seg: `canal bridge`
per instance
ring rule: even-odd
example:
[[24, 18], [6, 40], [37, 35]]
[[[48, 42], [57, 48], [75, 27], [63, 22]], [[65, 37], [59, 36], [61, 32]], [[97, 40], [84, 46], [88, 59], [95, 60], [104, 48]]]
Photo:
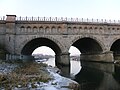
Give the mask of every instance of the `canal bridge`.
[[75, 46], [76, 48], [80, 50], [81, 54], [80, 60], [99, 62], [114, 62], [115, 60], [119, 60], [120, 56], [120, 21], [110, 20], [106, 20], [100, 19], [102, 20], [97, 19], [95, 20], [93, 19], [89, 20], [91, 19], [68, 18], [48, 17], [50, 18], [44, 17], [16, 17], [16, 15], [6, 15], [6, 17], [1, 17], [0, 20], [0, 46], [5, 48], [10, 54], [14, 55], [18, 55], [22, 56], [21, 58], [24, 56], [30, 56], [35, 49], [41, 46], [47, 46], [51, 48], [55, 53], [55, 57], [56, 65], [59, 64], [67, 66], [71, 65], [70, 64], [70, 57], [69, 50], [71, 46]]

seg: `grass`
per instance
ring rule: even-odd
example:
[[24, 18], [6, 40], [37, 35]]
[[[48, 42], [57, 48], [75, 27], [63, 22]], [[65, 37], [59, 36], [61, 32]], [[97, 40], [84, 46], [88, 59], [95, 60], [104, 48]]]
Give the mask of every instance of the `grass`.
[[52, 79], [46, 69], [47, 65], [42, 63], [38, 64], [34, 62], [29, 62], [31, 63], [25, 63], [20, 65], [20, 66], [10, 73], [9, 73], [6, 75], [1, 74], [0, 77], [0, 86], [5, 88], [7, 89], [11, 88], [10, 89], [13, 87], [17, 87], [19, 86], [23, 87], [27, 87], [27, 84], [30, 83], [31, 83], [32, 87], [35, 87], [34, 83], [37, 82], [47, 82]]

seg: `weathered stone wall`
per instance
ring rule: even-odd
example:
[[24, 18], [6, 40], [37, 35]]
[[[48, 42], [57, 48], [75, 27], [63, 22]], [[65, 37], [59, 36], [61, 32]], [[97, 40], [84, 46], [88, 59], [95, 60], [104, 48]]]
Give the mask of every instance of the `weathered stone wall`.
[[16, 16], [14, 15], [7, 15], [7, 16], [6, 20], [1, 20], [0, 23], [0, 44], [4, 46], [11, 54], [21, 54], [21, 51], [26, 44], [32, 40], [38, 38], [45, 38], [49, 39], [55, 43], [61, 49], [62, 53], [68, 53], [69, 50], [72, 45], [77, 41], [83, 38], [90, 38], [94, 40], [99, 44], [102, 49], [102, 53], [109, 52], [112, 45], [116, 40], [120, 39], [120, 27], [119, 23], [115, 23], [99, 22], [91, 22], [67, 21], [67, 19], [63, 20], [64, 19], [58, 20], [57, 17], [54, 21], [50, 18], [49, 20], [46, 20], [46, 18], [42, 18], [45, 20], [40, 19], [36, 21], [32, 18], [33, 19], [27, 19], [27, 18], [23, 20], [22, 19], [18, 20], [16, 20]]

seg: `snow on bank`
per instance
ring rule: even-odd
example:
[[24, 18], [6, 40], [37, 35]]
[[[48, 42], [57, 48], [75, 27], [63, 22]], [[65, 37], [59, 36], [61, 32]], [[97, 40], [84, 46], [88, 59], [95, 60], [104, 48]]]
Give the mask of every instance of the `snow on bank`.
[[49, 67], [46, 69], [49, 71], [51, 76], [53, 76], [54, 79], [49, 82], [50, 86], [44, 88], [44, 90], [78, 90], [79, 88], [79, 84], [76, 82], [72, 80], [61, 76], [57, 73], [56, 72], [58, 69], [57, 68]]
[[[58, 68], [48, 67], [47, 68], [47, 69], [50, 74], [50, 75], [53, 79], [46, 83], [42, 82], [37, 82], [33, 84], [37, 87], [36, 88], [32, 88], [32, 87], [31, 83], [28, 84], [26, 88], [21, 87], [21, 85], [16, 86], [18, 87], [13, 87], [13, 89], [11, 90], [79, 90], [79, 84], [76, 82], [72, 80], [61, 76], [57, 73], [56, 73], [59, 69]], [[5, 63], [1, 63], [3, 64], [0, 64], [0, 73], [3, 74], [11, 72], [15, 68], [18, 66], [14, 64]], [[4, 90], [3, 88], [2, 90]]]

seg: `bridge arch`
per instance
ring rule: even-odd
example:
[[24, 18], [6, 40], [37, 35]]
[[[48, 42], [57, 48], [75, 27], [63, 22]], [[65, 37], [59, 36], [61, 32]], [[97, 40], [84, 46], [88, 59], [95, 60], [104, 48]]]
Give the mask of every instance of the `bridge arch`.
[[109, 48], [110, 46], [110, 51], [113, 51], [114, 55], [116, 53], [120, 53], [120, 38], [116, 38], [111, 42]]
[[82, 36], [84, 37], [80, 36], [78, 37], [76, 37], [73, 41], [72, 39], [71, 46], [74, 46], [79, 49], [81, 53], [96, 53], [97, 52], [98, 53], [103, 52], [105, 46], [104, 45], [102, 42], [103, 41], [101, 41], [95, 37], [89, 36]]
[[37, 48], [41, 46], [48, 46], [49, 47], [57, 54], [61, 53], [61, 50], [59, 46], [54, 42], [49, 39], [45, 38], [38, 38], [34, 39], [30, 40], [32, 41], [27, 42], [21, 51], [21, 54], [26, 55], [31, 55], [33, 51]]
[[[17, 51], [21, 54], [28, 55], [32, 54], [32, 51], [38, 47], [41, 46], [47, 46], [51, 48], [52, 50], [53, 48], [53, 52], [54, 51], [56, 55], [61, 53], [62, 51], [63, 49], [64, 51], [64, 48], [62, 44], [58, 41], [52, 37], [43, 36], [41, 37], [33, 37], [25, 39], [19, 46], [19, 51]], [[31, 45], [34, 43], [33, 42], [37, 44], [35, 45]], [[28, 49], [31, 48], [33, 49], [30, 50]], [[28, 48], [27, 45], [30, 47]], [[39, 43], [37, 43], [38, 40]], [[28, 50], [29, 52], [26, 51]], [[33, 46], [33, 48], [32, 47]]]

